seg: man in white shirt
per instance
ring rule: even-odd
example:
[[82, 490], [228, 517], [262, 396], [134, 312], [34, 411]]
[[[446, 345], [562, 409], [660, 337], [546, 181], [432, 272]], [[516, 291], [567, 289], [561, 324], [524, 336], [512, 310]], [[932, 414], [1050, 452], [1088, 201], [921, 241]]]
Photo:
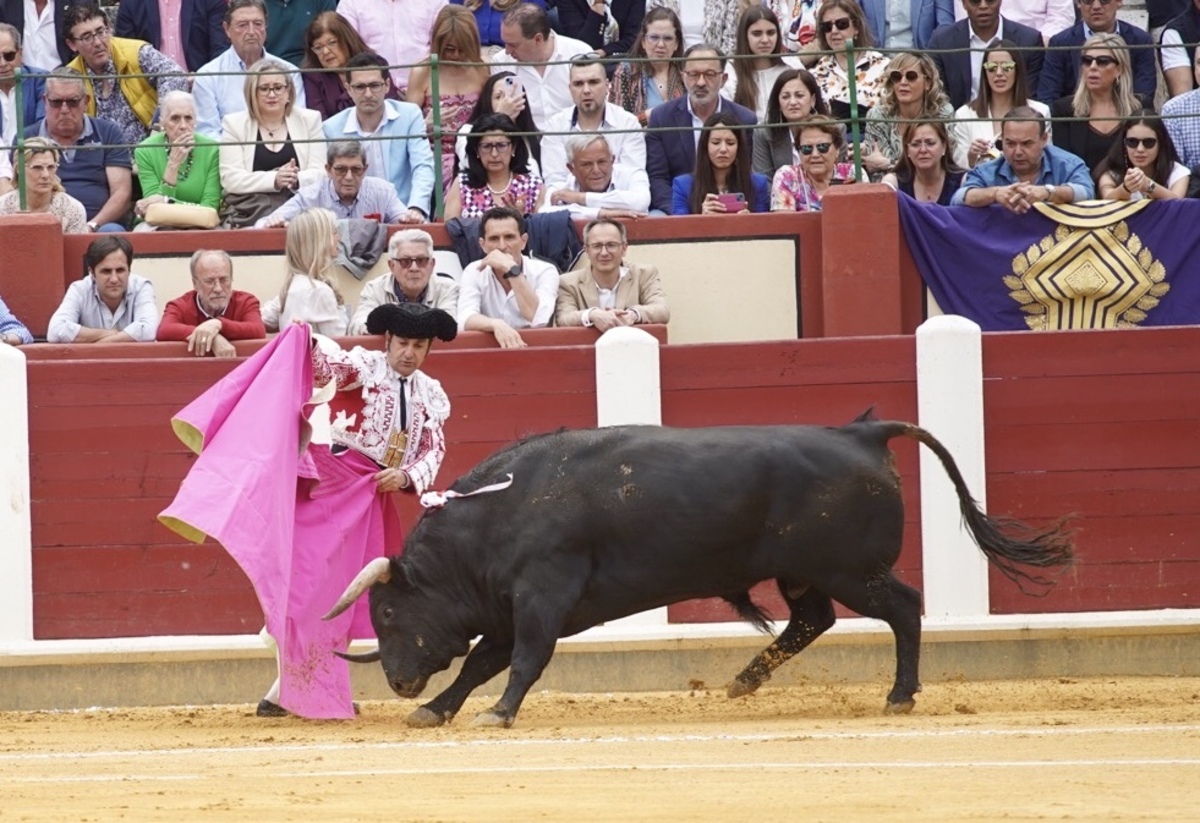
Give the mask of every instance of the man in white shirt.
[[518, 210], [500, 207], [487, 210], [481, 218], [479, 243], [486, 256], [465, 268], [461, 276], [457, 319], [460, 330], [491, 331], [502, 348], [515, 348], [527, 346], [516, 329], [546, 327], [553, 317], [559, 282], [559, 273], [553, 265], [522, 255], [528, 241], [524, 218]]
[[551, 116], [573, 105], [570, 90], [569, 67], [566, 62], [577, 55], [589, 53], [592, 49], [587, 43], [552, 32], [545, 8], [530, 3], [522, 3], [505, 13], [501, 26], [501, 35], [505, 49], [492, 58], [493, 73], [513, 69], [524, 88], [527, 104], [538, 130], [545, 130], [545, 125]]
[[585, 56], [574, 58], [569, 66], [569, 90], [575, 105], [550, 117], [542, 128], [544, 135], [541, 141], [541, 174], [547, 187], [566, 185], [570, 178], [565, 147], [569, 132], [607, 132], [608, 144], [618, 164], [644, 170], [646, 165], [646, 148], [645, 137], [636, 116], [608, 101], [609, 83], [603, 63]]
[[214, 60], [203, 66], [194, 81], [193, 91], [197, 115], [196, 132], [220, 140], [222, 132], [221, 120], [225, 115], [246, 110], [244, 87], [246, 70], [260, 60], [267, 58], [275, 59], [296, 71], [292, 76], [295, 89], [294, 108], [304, 108], [306, 103], [302, 78], [295, 66], [266, 52], [267, 11], [263, 0], [231, 0], [224, 17], [224, 30], [231, 43], [231, 47]]
[[49, 321], [47, 339], [50, 343], [85, 343], [154, 342], [159, 320], [159, 314], [152, 283], [145, 278], [130, 273], [134, 250], [128, 240], [117, 234], [108, 234], [90, 243], [84, 259], [87, 275], [69, 286], [62, 302]]
[[25, 53], [23, 64], [49, 71], [64, 65], [74, 56], [74, 52], [66, 42], [67, 31], [63, 28], [63, 15], [71, 6], [85, 3], [89, 0], [0, 0], [0, 21], [14, 26], [20, 33]]
[[637, 218], [647, 215], [650, 203], [650, 189], [648, 176], [643, 168], [632, 168], [617, 162], [606, 135], [597, 133], [584, 133], [569, 136], [566, 143], [567, 167], [572, 177], [568, 182], [557, 187], [547, 185], [545, 201], [541, 213], [566, 209], [575, 216], [593, 220], [599, 217], [610, 218]]
[[336, 9], [362, 37], [369, 49], [385, 58], [390, 66], [398, 66], [390, 71], [395, 87], [402, 89], [406, 87], [411, 66], [427, 59], [430, 53], [432, 26], [441, 8], [447, 5], [447, 0], [341, 0]]
[[[1006, 19], [1037, 30], [1041, 33], [1044, 42], [1048, 42], [1050, 38], [1075, 24], [1075, 0], [1004, 0], [1003, 16]], [[955, 10], [955, 20], [967, 19], [967, 9], [961, 3]]]

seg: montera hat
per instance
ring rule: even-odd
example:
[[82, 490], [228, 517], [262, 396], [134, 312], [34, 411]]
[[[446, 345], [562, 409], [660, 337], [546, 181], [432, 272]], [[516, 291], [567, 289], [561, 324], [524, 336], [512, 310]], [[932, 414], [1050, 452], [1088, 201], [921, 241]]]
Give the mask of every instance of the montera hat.
[[394, 336], [411, 339], [430, 339], [437, 338], [444, 341], [452, 341], [456, 336], [458, 328], [456, 320], [444, 310], [432, 308], [419, 303], [408, 302], [404, 303], [380, 305], [371, 311], [367, 318], [366, 327], [369, 334], [382, 334], [389, 333]]

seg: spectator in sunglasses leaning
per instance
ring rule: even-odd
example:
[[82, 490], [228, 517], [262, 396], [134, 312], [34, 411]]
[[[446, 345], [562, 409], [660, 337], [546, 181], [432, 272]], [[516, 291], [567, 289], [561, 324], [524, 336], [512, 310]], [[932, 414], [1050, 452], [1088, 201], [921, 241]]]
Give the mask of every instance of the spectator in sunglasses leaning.
[[408, 228], [393, 233], [388, 244], [388, 272], [367, 282], [362, 289], [357, 307], [347, 330], [348, 336], [367, 334], [367, 319], [374, 309], [384, 304], [418, 303], [431, 308], [440, 309], [453, 316], [457, 315], [459, 287], [453, 277], [442, 273], [435, 273], [434, 240], [428, 233], [422, 229]]
[[1157, 84], [1156, 49], [1150, 47], [1153, 41], [1145, 30], [1117, 18], [1123, 0], [1079, 0], [1078, 7], [1082, 19], [1073, 26], [1050, 38], [1035, 97], [1048, 105], [1061, 98], [1073, 94], [1078, 85], [1081, 72], [1080, 54], [1085, 41], [1098, 34], [1117, 34], [1130, 48], [1124, 61], [1132, 66], [1133, 91], [1149, 100], [1153, 98]]
[[1029, 89], [1036, 89], [1044, 57], [1042, 36], [1039, 31], [1006, 18], [1001, 13], [1001, 0], [961, 0], [967, 18], [937, 29], [930, 40], [929, 48], [952, 106], [957, 109], [977, 97], [983, 76], [984, 49], [998, 40], [1004, 40], [1014, 46], [1024, 61]]
[[[0, 106], [0, 145], [7, 146], [14, 145], [18, 119], [22, 120], [21, 125], [26, 126], [43, 118], [45, 105], [43, 97], [46, 71], [25, 65], [21, 43], [21, 36], [17, 29], [7, 23], [0, 23], [0, 99], [4, 104]], [[0, 194], [12, 189], [11, 174], [5, 157], [0, 163]], [[18, 118], [16, 110], [16, 72], [21, 70], [23, 101], [22, 118]]]
[[1126, 121], [1121, 130], [1121, 139], [1113, 145], [1109, 155], [1100, 165], [1095, 174], [1100, 199], [1136, 201], [1146, 199], [1176, 199], [1186, 197], [1191, 176], [1189, 168], [1179, 163], [1175, 148], [1161, 118], [1153, 110], [1142, 110]]
[[909, 122], [940, 120], [948, 122], [952, 119], [954, 111], [947, 99], [933, 59], [924, 54], [900, 53], [890, 61], [886, 89], [880, 102], [867, 114], [862, 161], [874, 182], [878, 182], [885, 173], [893, 171], [903, 156], [902, 131]]

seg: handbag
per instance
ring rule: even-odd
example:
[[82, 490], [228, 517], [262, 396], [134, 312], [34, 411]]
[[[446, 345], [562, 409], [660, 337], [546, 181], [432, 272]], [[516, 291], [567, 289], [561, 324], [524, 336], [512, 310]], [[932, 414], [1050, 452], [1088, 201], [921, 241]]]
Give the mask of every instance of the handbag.
[[155, 202], [148, 207], [144, 218], [145, 222], [158, 227], [180, 229], [213, 229], [219, 224], [220, 218], [216, 209], [208, 206], [175, 202]]
[[226, 193], [220, 219], [226, 228], [236, 229], [253, 227], [257, 220], [270, 214], [294, 195], [293, 191], [283, 191], [259, 192], [238, 194]]

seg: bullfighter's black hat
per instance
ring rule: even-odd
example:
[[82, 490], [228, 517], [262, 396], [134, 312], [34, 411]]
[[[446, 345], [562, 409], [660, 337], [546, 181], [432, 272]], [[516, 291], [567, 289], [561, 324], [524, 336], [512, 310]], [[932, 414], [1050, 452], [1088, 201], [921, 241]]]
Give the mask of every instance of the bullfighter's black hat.
[[437, 338], [448, 342], [455, 338], [458, 330], [456, 320], [448, 313], [440, 309], [430, 308], [422, 304], [409, 302], [397, 304], [384, 304], [373, 309], [368, 316], [366, 325], [368, 333], [375, 334], [390, 333], [395, 336], [413, 339], [430, 339]]

